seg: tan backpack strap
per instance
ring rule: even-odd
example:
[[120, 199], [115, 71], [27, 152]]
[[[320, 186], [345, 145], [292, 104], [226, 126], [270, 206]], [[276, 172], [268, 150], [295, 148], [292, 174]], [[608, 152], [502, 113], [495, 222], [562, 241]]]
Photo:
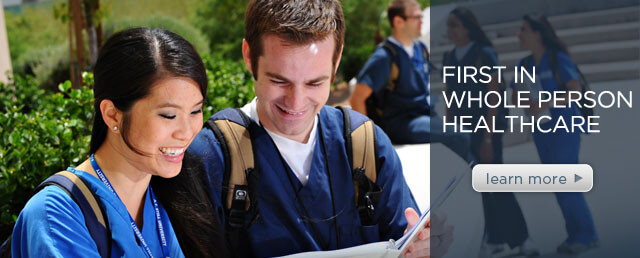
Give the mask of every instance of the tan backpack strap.
[[101, 209], [95, 197], [92, 192], [84, 182], [78, 176], [71, 172], [67, 171], [61, 171], [55, 174], [59, 175], [64, 176], [74, 183], [76, 187], [80, 190], [93, 211], [98, 222], [104, 227], [106, 227], [106, 223]]
[[369, 120], [364, 123], [353, 131], [351, 135], [352, 142], [353, 164], [353, 168], [364, 168], [366, 177], [370, 179], [372, 182], [376, 182], [376, 173], [375, 139], [373, 122]]
[[38, 186], [33, 192], [36, 193], [50, 185], [55, 185], [68, 194], [78, 206], [84, 215], [85, 223], [90, 234], [97, 246], [101, 257], [109, 257], [111, 243], [111, 234], [109, 228], [108, 217], [107, 219], [106, 214], [102, 209], [99, 199], [91, 189], [86, 181], [74, 173], [67, 171], [61, 171], [49, 177]]
[[[248, 186], [246, 175], [246, 170], [254, 168], [254, 159], [251, 138], [248, 129], [241, 125], [228, 120], [216, 120], [215, 123], [220, 130], [226, 141], [231, 161], [227, 166], [231, 166], [229, 178], [229, 188], [227, 196], [227, 201], [226, 205], [227, 209], [231, 209], [234, 193], [236, 186]], [[245, 209], [248, 210], [250, 207], [250, 202], [248, 194], [244, 192], [247, 200]]]
[[[352, 124], [350, 112], [356, 114], [357, 123], [362, 119], [361, 115], [354, 111], [343, 107], [337, 107], [343, 112], [344, 128], [344, 136], [346, 151], [351, 167], [351, 172], [354, 188], [354, 195], [355, 207], [359, 215], [361, 224], [363, 225], [374, 225], [377, 223], [373, 219], [375, 208], [380, 199], [382, 189], [375, 183], [377, 179], [377, 153], [375, 129], [374, 123], [371, 120], [367, 119], [361, 124]], [[351, 130], [353, 125], [355, 129]]]
[[390, 92], [394, 91], [396, 86], [395, 83], [397, 80], [399, 76], [399, 69], [397, 65], [395, 60], [397, 55], [397, 51], [396, 50], [388, 40], [384, 40], [382, 44], [380, 45], [384, 48], [387, 49], [391, 56], [391, 62], [389, 78], [388, 84], [386, 89]]
[[389, 82], [388, 87], [389, 92], [390, 91], [394, 91], [396, 86], [396, 84], [395, 83], [399, 76], [399, 69], [395, 62], [392, 62], [391, 66]]

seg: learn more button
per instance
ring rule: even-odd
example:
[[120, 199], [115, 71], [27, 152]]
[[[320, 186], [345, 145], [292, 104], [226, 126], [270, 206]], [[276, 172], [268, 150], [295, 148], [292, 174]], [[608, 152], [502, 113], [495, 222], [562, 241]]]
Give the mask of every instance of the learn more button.
[[480, 192], [587, 192], [591, 190], [593, 186], [593, 170], [591, 166], [586, 164], [481, 164], [474, 167], [472, 173], [472, 185], [475, 191]]

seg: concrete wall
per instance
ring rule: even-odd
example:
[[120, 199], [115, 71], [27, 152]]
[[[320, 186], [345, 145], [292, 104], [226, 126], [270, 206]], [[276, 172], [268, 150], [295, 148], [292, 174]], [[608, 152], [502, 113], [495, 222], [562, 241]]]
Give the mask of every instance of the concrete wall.
[[[7, 71], [10, 71], [12, 66], [11, 61], [9, 49], [7, 33], [6, 29], [4, 13], [4, 9], [0, 7], [0, 82], [7, 82], [8, 80], [7, 75]], [[0, 6], [2, 6], [3, 0], [0, 0]]]

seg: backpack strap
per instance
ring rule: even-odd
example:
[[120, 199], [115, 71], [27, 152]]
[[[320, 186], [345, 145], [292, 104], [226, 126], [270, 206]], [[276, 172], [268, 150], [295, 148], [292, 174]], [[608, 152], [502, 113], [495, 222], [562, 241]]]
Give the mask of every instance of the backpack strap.
[[391, 58], [389, 81], [387, 85], [386, 90], [390, 91], [390, 92], [394, 90], [399, 76], [399, 69], [397, 64], [396, 63], [397, 56], [398, 54], [395, 48], [390, 42], [389, 40], [385, 40], [381, 43], [381, 47], [387, 51]]
[[[554, 78], [556, 80], [559, 90], [563, 91], [567, 91], [566, 83], [563, 82], [560, 75], [558, 67], [558, 62], [557, 58], [558, 52], [556, 51], [551, 51], [549, 54], [549, 62], [550, 68], [553, 72]], [[578, 74], [578, 82], [581, 88], [580, 90], [582, 94], [590, 90], [589, 85], [584, 75], [581, 71], [576, 64], [575, 68]], [[581, 106], [579, 109], [580, 113], [586, 120], [588, 116], [593, 116], [594, 112], [593, 108], [584, 107], [585, 103], [585, 99], [583, 97], [580, 101]]]
[[379, 93], [374, 93], [369, 96], [365, 101], [366, 110], [367, 114], [375, 123], [379, 124], [383, 123], [382, 119], [384, 114], [383, 107], [385, 107], [386, 98], [389, 94], [395, 90], [397, 82], [399, 78], [399, 68], [396, 62], [398, 53], [396, 49], [388, 39], [387, 39], [378, 45], [378, 48], [382, 48], [390, 57], [389, 78], [385, 86], [381, 89]]
[[557, 56], [558, 52], [556, 51], [550, 51], [549, 54], [549, 65], [551, 70], [552, 70], [554, 78], [555, 79], [558, 86], [558, 89], [562, 91], [566, 91], [567, 90], [566, 85], [562, 80], [560, 74], [558, 70], [558, 63]]
[[436, 66], [431, 62], [430, 57], [430, 53], [428, 48], [426, 44], [421, 41], [417, 41], [420, 46], [421, 47], [424, 61], [426, 62], [430, 69], [429, 72], [432, 70], [439, 72], [441, 69]]
[[[229, 189], [222, 192], [222, 198], [223, 204], [227, 213], [226, 226], [227, 239], [231, 246], [238, 256], [249, 255], [241, 250], [247, 250], [242, 248], [243, 242], [240, 240], [244, 237], [245, 220], [248, 212], [252, 209], [256, 209], [257, 198], [251, 198], [250, 195], [256, 193], [257, 183], [259, 178], [255, 168], [253, 145], [249, 129], [250, 121], [244, 112], [239, 109], [230, 109], [221, 111], [230, 115], [225, 118], [211, 118], [206, 121], [205, 126], [211, 129], [218, 140], [222, 150], [225, 162], [225, 171], [223, 179], [223, 189]], [[239, 115], [243, 124], [230, 118], [230, 116]], [[235, 111], [238, 114], [230, 114]]]
[[101, 257], [110, 257], [110, 245], [111, 237], [107, 218], [102, 207], [95, 194], [89, 187], [85, 180], [71, 172], [67, 171], [61, 171], [49, 177], [36, 188], [34, 192], [35, 194], [47, 186], [52, 185], [56, 185], [66, 192], [79, 206], [84, 216], [87, 227], [91, 236], [96, 243]]
[[382, 189], [376, 184], [378, 168], [376, 141], [374, 123], [370, 120], [366, 120], [358, 125], [352, 130], [353, 124], [360, 121], [352, 121], [350, 110], [344, 107], [337, 107], [343, 112], [345, 143], [349, 161], [351, 167], [355, 198], [354, 199], [356, 207], [363, 225], [374, 225], [373, 214], [381, 195]]

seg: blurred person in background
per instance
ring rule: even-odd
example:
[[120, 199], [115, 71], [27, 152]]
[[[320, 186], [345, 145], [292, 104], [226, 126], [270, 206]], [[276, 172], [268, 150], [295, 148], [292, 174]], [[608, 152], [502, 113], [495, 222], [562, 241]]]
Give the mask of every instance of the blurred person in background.
[[[563, 91], [582, 91], [579, 70], [570, 57], [567, 47], [556, 34], [552, 26], [544, 15], [524, 15], [518, 36], [521, 48], [531, 51], [529, 56], [519, 60], [518, 64], [531, 73], [535, 65], [536, 81], [541, 89], [548, 92]], [[578, 254], [597, 246], [599, 241], [590, 210], [582, 193], [556, 192], [555, 194], [565, 220], [565, 225], [568, 236], [566, 240], [557, 247], [558, 252], [564, 254]], [[581, 139], [580, 131], [570, 132], [559, 130], [555, 132], [545, 133], [535, 130], [534, 135], [534, 140], [541, 163], [546, 164], [577, 164], [579, 160], [579, 155]], [[528, 112], [534, 115], [539, 115], [544, 112], [551, 116], [551, 120], [541, 125], [542, 131], [552, 128], [560, 117], [570, 121], [572, 116], [580, 116], [581, 112], [577, 105], [569, 105], [564, 108], [548, 107], [549, 102], [543, 104], [541, 109], [533, 99]], [[515, 89], [512, 98], [517, 98]]]
[[429, 73], [431, 69], [428, 50], [426, 45], [417, 39], [421, 34], [422, 20], [423, 16], [420, 4], [414, 0], [393, 0], [387, 8], [388, 20], [392, 29], [392, 35], [385, 40], [376, 49], [357, 76], [357, 83], [350, 99], [351, 108], [369, 117], [384, 130], [394, 144], [429, 143], [441, 142], [471, 165], [477, 163], [476, 159], [471, 153], [469, 148], [470, 144], [468, 135], [453, 133], [451, 129], [443, 133], [442, 126], [443, 122], [429, 105]]
[[[505, 244], [512, 249], [517, 248], [520, 255], [534, 256], [539, 254], [538, 250], [529, 238], [527, 227], [522, 212], [514, 194], [509, 192], [499, 193], [482, 192], [482, 196], [485, 221], [484, 239], [481, 252], [487, 257], [501, 253], [506, 250]], [[499, 66], [497, 53], [475, 16], [471, 11], [463, 7], [458, 7], [450, 12], [446, 23], [448, 39], [454, 44], [454, 48], [444, 54], [443, 66], [457, 66], [475, 67], [479, 69], [483, 66]], [[477, 157], [480, 164], [503, 164], [503, 134], [484, 130], [480, 130], [471, 134], [471, 152]], [[495, 121], [496, 129], [505, 129], [507, 124], [505, 116], [507, 112], [501, 104], [498, 108], [493, 108], [473, 106], [464, 106], [451, 105], [447, 110], [447, 120], [460, 116], [471, 116], [470, 125], [475, 125], [482, 116], [487, 121]], [[492, 69], [490, 83], [474, 82], [465, 83], [454, 80], [447, 80], [446, 89], [448, 96], [455, 92], [459, 97], [465, 92], [471, 96], [485, 96], [487, 92], [493, 91], [502, 94], [504, 90], [503, 83], [499, 83], [498, 70]], [[498, 103], [497, 96], [490, 95], [489, 103]]]

